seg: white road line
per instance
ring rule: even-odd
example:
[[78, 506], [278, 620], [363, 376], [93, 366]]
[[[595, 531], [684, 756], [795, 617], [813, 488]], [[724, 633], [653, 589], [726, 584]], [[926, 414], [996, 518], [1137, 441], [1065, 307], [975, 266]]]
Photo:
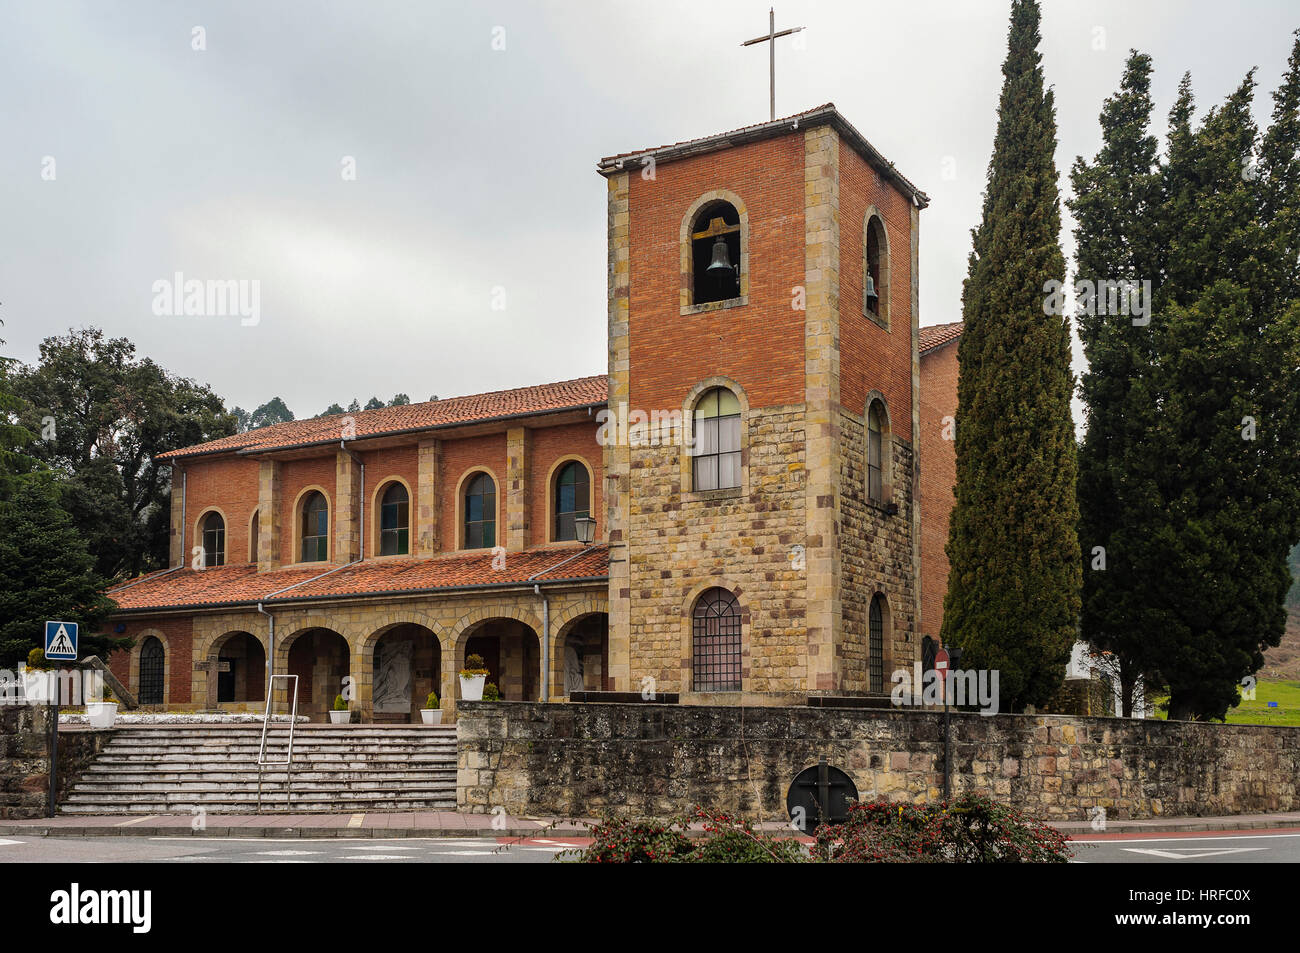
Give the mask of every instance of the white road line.
[[[1248, 852], [1264, 851], [1270, 849], [1265, 847], [1212, 849], [1199, 851], [1194, 848], [1182, 848], [1181, 852], [1173, 850], [1134, 848], [1123, 848], [1124, 851], [1177, 860], [1196, 859], [1224, 855], [1238, 854]], [[1191, 853], [1184, 853], [1187, 851], [1198, 851]]]
[[1257, 839], [1273, 839], [1300, 838], [1300, 833], [1290, 833], [1288, 834], [1253, 835], [1248, 834], [1234, 835], [1217, 835], [1189, 837], [1144, 837], [1140, 835], [1134, 835], [1128, 839], [1117, 839], [1077, 841], [1082, 844], [1135, 843], [1139, 842], [1147, 843], [1187, 841], [1195, 841], [1201, 843], [1214, 842], [1226, 840]]
[[[418, 851], [424, 848], [417, 846], [394, 845], [385, 841], [382, 845], [382, 849], [387, 850]], [[352, 844], [341, 845], [344, 849], [359, 850], [374, 850], [377, 845], [371, 844]]]
[[372, 860], [403, 860], [410, 859], [410, 855], [400, 854], [376, 854], [362, 855], [346, 855], [339, 859]]
[[25, 843], [25, 842], [17, 840], [4, 839], [0, 839], [0, 846], [6, 846], [21, 845]]
[[152, 820], [158, 817], [160, 815], [150, 815], [136, 818], [114, 824], [115, 827], [123, 827], [130, 826], [142, 823], [145, 821]]
[[303, 856], [318, 855], [322, 853], [321, 851], [287, 850], [280, 850], [278, 851], [263, 851], [255, 852], [260, 855], [269, 856], [282, 857]]

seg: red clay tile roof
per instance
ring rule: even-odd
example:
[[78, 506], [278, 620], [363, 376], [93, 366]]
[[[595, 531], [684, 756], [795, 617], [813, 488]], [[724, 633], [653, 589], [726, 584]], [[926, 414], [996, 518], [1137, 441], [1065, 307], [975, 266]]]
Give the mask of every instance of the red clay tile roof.
[[607, 401], [607, 376], [601, 375], [567, 381], [358, 412], [350, 415], [333, 415], [272, 425], [158, 455], [158, 460], [202, 454], [239, 451], [248, 453], [323, 443], [333, 443], [340, 440], [343, 416], [351, 416], [355, 422], [356, 438], [379, 436], [438, 427], [590, 406]]
[[960, 337], [964, 325], [960, 321], [946, 324], [920, 327], [919, 348], [921, 353], [940, 347]]
[[[494, 570], [492, 550], [467, 551], [430, 558], [367, 560], [307, 583], [331, 568], [324, 564], [258, 573], [254, 565], [222, 566], [199, 571], [188, 568], [169, 573], [158, 573], [109, 591], [108, 595], [118, 603], [119, 612], [202, 608], [252, 604], [262, 600], [266, 606], [307, 599], [372, 595], [525, 583], [533, 576], [572, 556], [577, 558], [539, 576], [540, 581], [605, 579], [608, 571], [608, 546], [596, 545], [580, 550], [570, 547], [539, 549], [507, 554], [505, 570]], [[267, 599], [272, 594], [291, 586], [296, 587]]]
[[731, 131], [605, 157], [599, 160], [597, 167], [600, 174], [607, 176], [622, 171], [625, 164], [622, 160], [632, 157], [640, 158], [653, 155], [656, 162], [666, 162], [676, 158], [702, 154], [744, 143], [787, 133], [789, 125], [798, 122], [808, 125], [829, 124], [865, 159], [897, 184], [922, 208], [929, 205], [929, 197], [910, 181], [849, 123], [832, 102], [782, 118], [739, 128]]

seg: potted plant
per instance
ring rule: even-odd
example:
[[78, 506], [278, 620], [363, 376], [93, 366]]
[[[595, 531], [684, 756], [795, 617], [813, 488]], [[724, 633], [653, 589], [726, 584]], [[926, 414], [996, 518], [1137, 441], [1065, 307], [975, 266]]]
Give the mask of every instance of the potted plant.
[[440, 708], [440, 701], [436, 692], [430, 692], [427, 697], [426, 707], [420, 710], [424, 725], [437, 725], [441, 724], [442, 718], [442, 712]]
[[91, 726], [97, 728], [110, 728], [114, 726], [118, 706], [114, 699], [111, 691], [106, 684], [103, 689], [102, 700], [97, 702], [93, 701], [87, 701], [86, 706], [88, 721]]
[[495, 683], [488, 683], [484, 686], [482, 700], [487, 701], [500, 701], [502, 697], [500, 691]]
[[481, 656], [476, 654], [471, 654], [465, 658], [465, 666], [459, 673], [462, 699], [469, 701], [476, 701], [482, 699], [486, 677], [489, 673]]
[[329, 713], [329, 719], [332, 724], [348, 724], [351, 718], [351, 713], [347, 703], [341, 694], [336, 696], [333, 704], [333, 708]]

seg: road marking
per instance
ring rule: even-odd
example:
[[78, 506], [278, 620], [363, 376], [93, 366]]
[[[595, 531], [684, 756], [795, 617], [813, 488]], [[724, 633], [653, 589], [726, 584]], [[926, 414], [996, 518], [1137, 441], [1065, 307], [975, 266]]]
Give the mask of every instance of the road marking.
[[348, 823], [347, 827], [351, 829], [360, 828], [363, 823], [365, 815], [362, 813], [358, 813], [352, 815]]
[[0, 846], [4, 846], [21, 845], [26, 842], [16, 840], [4, 839], [0, 839]]
[[457, 850], [455, 851], [431, 851], [432, 854], [443, 856], [489, 856], [495, 851], [491, 850]]
[[[404, 846], [392, 845], [384, 842], [382, 849], [387, 850], [418, 851], [423, 848], [413, 846]], [[343, 845], [344, 849], [361, 850], [374, 850], [376, 845], [370, 844], [349, 844]]]
[[410, 855], [400, 854], [371, 854], [367, 855], [345, 855], [343, 859], [370, 860], [403, 860], [410, 859]]
[[149, 815], [146, 816], [135, 818], [115, 824], [114, 827], [122, 827], [135, 825], [143, 822], [157, 818], [160, 815]]
[[1298, 838], [1300, 833], [1276, 834], [1256, 834], [1220, 835], [1210, 832], [1201, 836], [1175, 837], [1147, 837], [1139, 835], [1126, 836], [1109, 840], [1091, 840], [1086, 842], [1099, 844], [1112, 843], [1138, 842], [1145, 843], [1191, 841], [1205, 843], [1208, 836], [1214, 840], [1269, 839]]
[[256, 852], [260, 855], [278, 857], [286, 857], [316, 855], [323, 852], [317, 851], [289, 850], [281, 850], [277, 851], [262, 851]]
[[1180, 850], [1171, 850], [1132, 848], [1121, 848], [1126, 851], [1177, 860], [1205, 858], [1215, 856], [1261, 851], [1269, 849], [1264, 847], [1241, 847], [1232, 848], [1201, 850], [1194, 848], [1184, 848]]

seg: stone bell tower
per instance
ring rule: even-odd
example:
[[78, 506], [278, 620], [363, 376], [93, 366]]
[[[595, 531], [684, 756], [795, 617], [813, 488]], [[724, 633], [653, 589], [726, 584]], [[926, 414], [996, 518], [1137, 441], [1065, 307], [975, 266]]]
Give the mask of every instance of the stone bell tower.
[[[604, 445], [609, 535], [610, 670], [618, 691], [682, 692], [684, 701], [800, 703], [807, 694], [888, 692], [890, 671], [917, 658], [918, 511], [915, 498], [917, 427], [917, 224], [927, 200], [830, 105], [795, 116], [689, 142], [600, 160], [608, 185], [609, 413], [629, 425]], [[685, 439], [668, 432], [676, 419]]]

